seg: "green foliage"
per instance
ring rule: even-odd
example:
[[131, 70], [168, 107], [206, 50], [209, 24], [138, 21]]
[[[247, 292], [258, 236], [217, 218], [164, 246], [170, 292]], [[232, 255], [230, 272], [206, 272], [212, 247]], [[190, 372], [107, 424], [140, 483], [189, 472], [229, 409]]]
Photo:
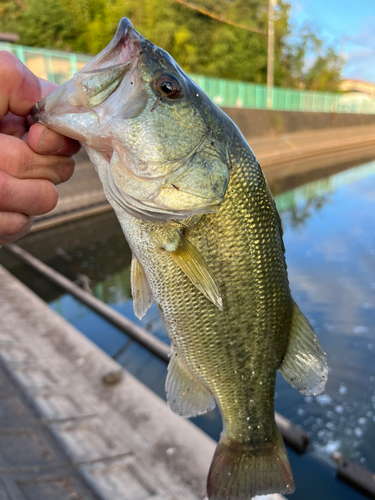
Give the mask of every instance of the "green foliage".
[[[173, 0], [0, 0], [0, 31], [19, 32], [21, 44], [96, 54], [111, 40], [121, 17], [127, 16], [143, 35], [168, 51], [186, 71], [211, 76], [261, 83], [266, 83], [267, 65], [267, 36], [224, 23], [193, 10]], [[279, 0], [276, 13], [275, 30], [275, 86], [309, 88], [317, 90], [335, 90], [341, 74], [341, 61], [332, 49], [324, 50], [321, 40], [308, 27], [291, 39], [290, 6], [285, 0]], [[186, 0], [198, 7], [208, 10], [215, 16], [227, 19], [230, 23], [245, 25], [250, 28], [267, 32], [268, 0]], [[311, 62], [312, 53], [316, 55]]]
[[36, 0], [30, 0], [24, 11], [24, 23], [19, 25], [19, 33], [23, 44], [31, 46], [37, 45], [46, 46], [53, 46], [57, 48], [68, 48], [75, 35], [74, 27], [69, 16], [67, 16], [62, 3], [51, 0], [43, 0], [43, 2]]
[[21, 14], [25, 7], [23, 0], [0, 0], [0, 30], [3, 32], [18, 33], [18, 24]]
[[331, 47], [325, 48], [322, 41], [316, 34], [316, 29], [309, 25], [305, 25], [301, 30], [293, 39], [286, 48], [284, 63], [286, 70], [285, 84], [289, 87], [294, 87], [314, 90], [337, 91], [343, 64], [343, 60]]

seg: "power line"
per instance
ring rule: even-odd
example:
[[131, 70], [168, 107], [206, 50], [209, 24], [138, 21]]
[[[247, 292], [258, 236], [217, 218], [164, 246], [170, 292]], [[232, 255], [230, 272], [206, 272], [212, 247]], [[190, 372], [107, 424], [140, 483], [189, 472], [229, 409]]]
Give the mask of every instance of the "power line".
[[337, 39], [341, 39], [342, 35], [340, 34], [335, 30], [325, 21], [309, 6], [305, 4], [304, 0], [295, 0], [295, 3], [301, 7], [307, 13], [312, 17], [316, 19], [324, 28], [332, 33]]
[[267, 32], [254, 28], [250, 28], [242, 24], [236, 23], [229, 21], [222, 17], [217, 15], [202, 7], [199, 7], [184, 0], [173, 0], [182, 5], [198, 12], [204, 15], [219, 21], [233, 26], [242, 29], [252, 32], [264, 35], [267, 35]]

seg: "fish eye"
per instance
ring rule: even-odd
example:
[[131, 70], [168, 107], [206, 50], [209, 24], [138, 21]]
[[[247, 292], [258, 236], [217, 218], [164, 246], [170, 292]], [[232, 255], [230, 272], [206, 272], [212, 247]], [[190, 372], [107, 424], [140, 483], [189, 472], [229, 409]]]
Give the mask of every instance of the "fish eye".
[[179, 95], [181, 91], [181, 86], [177, 78], [170, 74], [162, 74], [158, 79], [156, 83], [157, 90], [159, 91], [162, 96], [171, 99], [176, 99]]

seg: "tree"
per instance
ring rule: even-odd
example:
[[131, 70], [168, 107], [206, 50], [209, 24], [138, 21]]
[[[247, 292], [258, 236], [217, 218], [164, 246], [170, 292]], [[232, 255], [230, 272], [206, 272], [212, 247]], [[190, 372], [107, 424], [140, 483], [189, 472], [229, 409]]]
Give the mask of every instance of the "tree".
[[[120, 17], [128, 16], [132, 21], [134, 26], [148, 39], [167, 50], [187, 72], [265, 84], [267, 72], [267, 42], [268, 0], [42, 0], [18, 0], [14, 1], [0, 0], [0, 31], [19, 31], [21, 44], [96, 54], [113, 38]], [[290, 23], [290, 5], [284, 0], [279, 0], [276, 13], [275, 30], [275, 86], [311, 88], [319, 90], [335, 90], [340, 76], [341, 61], [333, 49], [324, 50], [321, 40], [308, 28], [294, 35]], [[195, 5], [198, 11], [181, 4], [180, 1]], [[219, 21], [213, 17], [226, 18], [230, 24]], [[202, 14], [199, 9], [211, 12], [212, 17]], [[312, 64], [310, 60], [313, 51], [316, 55]], [[238, 24], [249, 29], [243, 29], [234, 25]], [[255, 33], [254, 29], [263, 33]]]
[[286, 75], [285, 82], [286, 86], [314, 90], [337, 91], [340, 80], [343, 63], [342, 57], [335, 52], [332, 47], [325, 47], [322, 40], [318, 37], [316, 27], [315, 29], [310, 25], [306, 24], [302, 28], [289, 42], [286, 48], [283, 62], [286, 69]]
[[70, 49], [71, 41], [75, 37], [75, 32], [71, 17], [66, 11], [61, 3], [54, 0], [44, 0], [41, 2], [38, 0], [28, 0], [22, 15], [23, 22], [19, 25], [19, 33], [22, 44], [30, 46], [38, 45], [44, 47], [53, 47], [59, 49]]

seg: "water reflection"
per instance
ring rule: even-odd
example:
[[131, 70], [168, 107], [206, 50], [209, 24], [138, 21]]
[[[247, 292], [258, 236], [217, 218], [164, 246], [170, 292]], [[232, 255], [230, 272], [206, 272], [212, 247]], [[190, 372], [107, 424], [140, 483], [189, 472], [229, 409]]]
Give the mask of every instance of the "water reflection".
[[282, 217], [284, 226], [288, 226], [294, 228], [305, 225], [307, 221], [313, 213], [318, 211], [323, 208], [324, 205], [330, 201], [330, 193], [325, 194], [316, 196], [315, 198], [307, 199], [305, 203], [298, 205], [291, 206], [289, 209], [284, 211]]
[[284, 227], [284, 236], [291, 288], [295, 299], [312, 323], [327, 354], [330, 373], [325, 395], [314, 397], [304, 397], [296, 393], [279, 377], [277, 387], [277, 407], [280, 412], [302, 426], [311, 433], [315, 447], [326, 454], [338, 451], [359, 461], [375, 471], [375, 366], [374, 362], [375, 340], [375, 161], [362, 167], [347, 171], [281, 195], [277, 199]]

